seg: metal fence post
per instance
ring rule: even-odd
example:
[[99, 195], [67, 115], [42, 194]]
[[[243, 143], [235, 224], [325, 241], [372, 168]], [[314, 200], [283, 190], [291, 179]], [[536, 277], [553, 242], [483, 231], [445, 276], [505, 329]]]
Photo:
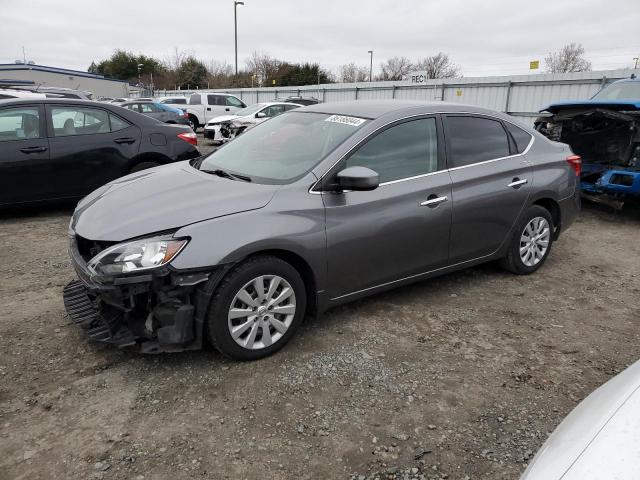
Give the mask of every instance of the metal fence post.
[[392, 99], [395, 99], [396, 89], [397, 88], [396, 85], [393, 85], [392, 88]]
[[442, 83], [441, 88], [441, 101], [444, 101], [445, 99], [445, 88], [446, 88], [444, 83]]
[[323, 91], [322, 96], [322, 102], [324, 103], [326, 100], [326, 88], [323, 88], [322, 93]]
[[507, 85], [506, 100], [505, 99], [504, 113], [508, 113], [509, 111], [510, 96], [513, 83], [511, 82], [513, 81], [509, 81]]
[[358, 98], [358, 90], [359, 90], [357, 86], [355, 88], [355, 100], [359, 99]]

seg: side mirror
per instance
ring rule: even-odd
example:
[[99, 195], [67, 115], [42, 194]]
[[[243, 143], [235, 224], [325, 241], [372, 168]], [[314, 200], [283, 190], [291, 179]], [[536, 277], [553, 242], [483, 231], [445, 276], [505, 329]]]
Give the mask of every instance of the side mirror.
[[341, 170], [336, 176], [337, 184], [341, 190], [368, 191], [376, 189], [379, 185], [379, 177], [378, 173], [366, 167], [358, 166], [354, 166]]
[[263, 112], [259, 112], [255, 114], [255, 118], [266, 118], [267, 116], [267, 114]]

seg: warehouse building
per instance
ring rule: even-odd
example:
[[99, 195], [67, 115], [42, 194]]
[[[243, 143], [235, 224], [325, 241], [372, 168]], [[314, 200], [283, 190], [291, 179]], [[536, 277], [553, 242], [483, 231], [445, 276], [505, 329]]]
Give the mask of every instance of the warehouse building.
[[80, 71], [30, 64], [0, 64], [0, 80], [32, 82], [38, 86], [70, 88], [72, 89], [91, 92], [96, 97], [129, 97], [129, 82], [107, 78], [101, 75]]

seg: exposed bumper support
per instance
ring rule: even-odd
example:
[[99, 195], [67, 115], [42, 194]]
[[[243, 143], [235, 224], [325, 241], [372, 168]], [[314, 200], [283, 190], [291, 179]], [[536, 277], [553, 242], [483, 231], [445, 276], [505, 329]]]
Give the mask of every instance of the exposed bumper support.
[[83, 329], [90, 339], [113, 344], [119, 347], [133, 347], [144, 353], [158, 353], [200, 349], [203, 344], [204, 322], [210, 299], [219, 282], [228, 269], [223, 266], [204, 272], [180, 272], [166, 268], [142, 275], [104, 278], [94, 275], [87, 269], [86, 263], [80, 254], [74, 241], [69, 249], [78, 278], [64, 287], [63, 296], [65, 307], [72, 321]]

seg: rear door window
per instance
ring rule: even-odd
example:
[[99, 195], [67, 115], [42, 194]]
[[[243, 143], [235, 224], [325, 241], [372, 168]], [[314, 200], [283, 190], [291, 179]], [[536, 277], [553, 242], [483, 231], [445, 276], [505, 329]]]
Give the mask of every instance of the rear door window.
[[50, 110], [51, 114], [51, 123], [53, 128], [53, 132], [55, 137], [82, 135], [102, 133], [110, 133], [110, 128], [109, 115], [105, 110], [85, 107], [70, 107], [64, 106], [60, 107], [52, 106]]
[[436, 123], [435, 118], [424, 118], [398, 124], [387, 129], [378, 134], [368, 141], [346, 160], [345, 167], [360, 166], [367, 167], [378, 173], [380, 182], [381, 183], [427, 174], [438, 170], [437, 137]]
[[211, 105], [221, 106], [225, 105], [225, 98], [219, 95], [209, 95], [207, 96], [208, 104]]
[[42, 133], [40, 130], [40, 117], [39, 108], [34, 106], [32, 107], [20, 107], [8, 108], [0, 110], [0, 142], [6, 141], [42, 138]]
[[447, 141], [449, 148], [449, 167], [452, 168], [465, 166], [489, 160], [505, 157], [510, 155], [508, 136], [500, 121], [484, 117], [464, 116], [447, 116]]

